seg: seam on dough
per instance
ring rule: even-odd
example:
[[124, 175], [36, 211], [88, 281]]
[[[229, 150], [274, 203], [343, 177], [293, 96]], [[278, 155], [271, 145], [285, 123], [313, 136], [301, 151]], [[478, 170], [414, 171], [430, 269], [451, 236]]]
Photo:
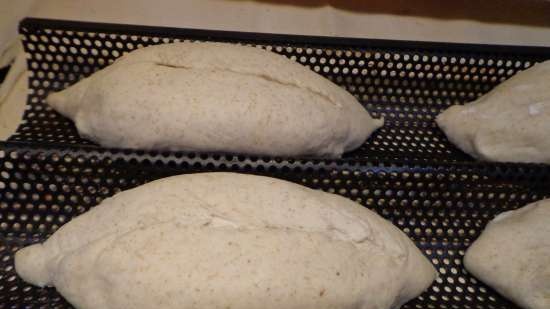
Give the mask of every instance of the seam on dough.
[[[374, 232], [370, 220], [366, 223], [369, 234], [368, 236], [359, 240], [354, 240], [352, 236], [343, 230], [325, 222], [327, 225], [327, 229], [319, 229], [305, 228], [301, 229], [294, 227], [276, 224], [269, 224], [260, 222], [259, 224], [254, 223], [243, 225], [239, 222], [236, 222], [225, 217], [214, 213], [215, 206], [211, 204], [198, 195], [187, 188], [182, 188], [185, 192], [203, 204], [208, 211], [211, 220], [210, 222], [201, 224], [204, 226], [209, 225], [213, 228], [221, 228], [222, 226], [216, 226], [212, 224], [212, 220], [217, 217], [229, 222], [229, 224], [222, 227], [228, 227], [236, 229], [247, 230], [269, 229], [280, 230], [288, 230], [306, 233], [316, 233], [324, 235], [331, 239], [351, 244], [354, 246], [366, 243], [372, 248], [375, 248], [381, 252], [395, 256], [399, 259], [408, 258], [409, 252], [403, 253], [403, 247], [398, 239], [391, 237], [393, 241], [397, 242], [399, 250], [395, 250], [384, 245], [383, 240], [382, 242], [374, 236]], [[335, 210], [338, 214], [348, 218], [353, 218], [354, 216], [348, 213], [343, 214], [338, 207]], [[315, 198], [317, 202], [322, 203], [319, 199]], [[340, 236], [345, 234], [345, 237]]]
[[[339, 108], [343, 108], [342, 104], [335, 100], [330, 96], [325, 94], [310, 87], [306, 86], [302, 87], [296, 83], [286, 81], [274, 78], [268, 75], [262, 74], [257, 74], [250, 72], [245, 72], [236, 70], [215, 68], [188, 66], [180, 66], [172, 65], [160, 62], [152, 62], [156, 65], [172, 68], [195, 69], [202, 69], [209, 70], [215, 72], [230, 72], [236, 74], [256, 77], [272, 82], [287, 86], [291, 86], [297, 88], [306, 90], [326, 99], [332, 104]], [[311, 72], [315, 75], [317, 73]]]
[[[211, 225], [217, 218], [219, 223], [227, 223], [225, 226], [237, 229], [258, 229], [265, 228], [282, 229], [293, 230], [303, 232], [310, 232], [321, 233], [331, 238], [351, 243], [357, 244], [367, 242], [374, 246], [384, 248], [384, 247], [377, 245], [372, 236], [372, 232], [369, 222], [367, 224], [370, 234], [362, 240], [353, 240], [353, 237], [342, 230], [328, 224], [328, 230], [306, 228], [302, 229], [294, 227], [275, 224], [261, 224], [247, 223], [243, 224], [232, 220], [214, 212], [215, 207], [197, 194], [186, 188], [182, 188], [185, 192], [194, 198], [205, 206], [204, 208], [209, 212], [210, 221], [202, 225]], [[345, 235], [347, 239], [343, 237], [337, 235]], [[350, 218], [353, 216], [346, 215], [346, 217]], [[341, 215], [343, 214], [339, 211], [336, 211]], [[212, 227], [216, 227], [214, 224]]]
[[[370, 234], [362, 240], [355, 240], [349, 235], [342, 230], [332, 226], [328, 226], [328, 230], [306, 228], [300, 229], [296, 227], [287, 226], [276, 224], [251, 224], [249, 223], [244, 225], [239, 222], [236, 222], [218, 214], [214, 213], [215, 206], [214, 206], [187, 188], [182, 188], [185, 192], [203, 204], [205, 209], [209, 212], [210, 221], [195, 225], [196, 226], [210, 226], [213, 228], [223, 228], [221, 227], [243, 230], [256, 230], [263, 229], [286, 230], [307, 233], [316, 233], [324, 235], [331, 239], [351, 244], [354, 246], [365, 243], [368, 243], [371, 248], [376, 248], [381, 252], [383, 252], [397, 256], [399, 259], [403, 258], [403, 252], [396, 252], [378, 241], [373, 235], [373, 233], [370, 221], [367, 224]], [[227, 222], [227, 225], [217, 226], [212, 222], [216, 219], [223, 219], [217, 223]], [[345, 215], [350, 218], [354, 216], [349, 215]], [[345, 238], [338, 235], [345, 235]], [[193, 225], [184, 225], [187, 226], [195, 226]], [[396, 241], [400, 240], [392, 239]]]

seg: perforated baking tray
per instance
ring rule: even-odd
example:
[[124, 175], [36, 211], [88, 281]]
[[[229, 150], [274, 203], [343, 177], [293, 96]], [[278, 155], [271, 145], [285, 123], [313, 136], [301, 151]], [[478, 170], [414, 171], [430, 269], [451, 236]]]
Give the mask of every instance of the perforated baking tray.
[[386, 125], [379, 130], [359, 149], [346, 155], [345, 159], [357, 160], [393, 157], [400, 160], [453, 161], [470, 161], [471, 159], [451, 145], [434, 123], [435, 116], [452, 104], [464, 103], [475, 99], [518, 71], [550, 57], [550, 48], [466, 45], [441, 43], [411, 42], [299, 36], [197, 30], [29, 19], [21, 23], [20, 28], [31, 74], [30, 80], [31, 92], [24, 123], [10, 140], [46, 143], [88, 145], [92, 143], [79, 137], [72, 123], [53, 112], [42, 102], [46, 94], [53, 90], [59, 90], [109, 64], [125, 53], [143, 46], [178, 41], [219, 41], [254, 45], [276, 52], [307, 66], [338, 84], [356, 96], [374, 117], [384, 116]]
[[[346, 196], [376, 211], [407, 233], [432, 261], [441, 276], [427, 292], [407, 304], [404, 308], [517, 308], [471, 276], [461, 267], [464, 251], [483, 229], [486, 223], [499, 213], [550, 196], [550, 167], [545, 165], [477, 163], [451, 145], [433, 122], [434, 117], [449, 105], [471, 101], [518, 71], [550, 57], [550, 48], [467, 45], [312, 37], [210, 31], [27, 19], [20, 26], [31, 73], [29, 103], [24, 122], [10, 141], [0, 143], [0, 308], [70, 308], [68, 304], [52, 288], [40, 289], [26, 284], [17, 277], [13, 268], [13, 253], [21, 246], [43, 240], [61, 225], [119, 191], [169, 175], [207, 171], [230, 171], [259, 174], [280, 178]], [[341, 85], [356, 96], [374, 116], [384, 116], [387, 124], [362, 147], [339, 160], [324, 160], [254, 157], [232, 154], [210, 154], [136, 151], [103, 149], [79, 137], [71, 123], [45, 106], [42, 101], [49, 91], [60, 89], [105, 66], [124, 53], [135, 48], [176, 40], [212, 40], [256, 45], [273, 50], [306, 65]]]

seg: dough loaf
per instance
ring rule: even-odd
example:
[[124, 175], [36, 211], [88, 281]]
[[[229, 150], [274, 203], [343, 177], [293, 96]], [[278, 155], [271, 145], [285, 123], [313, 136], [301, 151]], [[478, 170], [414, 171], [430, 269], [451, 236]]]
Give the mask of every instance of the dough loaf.
[[305, 67], [282, 56], [257, 48], [221, 43], [175, 43], [146, 47], [132, 52], [118, 59], [115, 63], [66, 89], [48, 96], [46, 102], [63, 115], [73, 119], [81, 136], [97, 142], [103, 146], [144, 149], [242, 153], [259, 155], [339, 157], [342, 153], [359, 147], [371, 133], [383, 124], [383, 120], [372, 119], [365, 109], [351, 94]]
[[474, 102], [462, 106], [456, 105], [451, 107], [437, 117], [437, 123], [446, 134], [450, 141], [467, 153], [478, 159], [489, 161], [516, 162], [550, 163], [550, 98], [550, 61], [546, 61], [517, 74]]
[[502, 213], [489, 223], [485, 230], [466, 252], [464, 263], [467, 270], [506, 297], [526, 309], [550, 309], [550, 200], [544, 200], [529, 205], [517, 210]]
[[436, 277], [435, 269], [404, 233], [373, 212], [345, 198], [273, 178], [231, 173], [203, 173], [165, 178], [118, 194], [64, 225], [45, 242], [24, 248], [16, 253], [15, 264], [17, 273], [26, 281], [39, 286], [54, 286], [70, 302], [79, 309], [220, 308], [247, 309], [311, 308], [378, 309], [397, 308], [426, 289]]

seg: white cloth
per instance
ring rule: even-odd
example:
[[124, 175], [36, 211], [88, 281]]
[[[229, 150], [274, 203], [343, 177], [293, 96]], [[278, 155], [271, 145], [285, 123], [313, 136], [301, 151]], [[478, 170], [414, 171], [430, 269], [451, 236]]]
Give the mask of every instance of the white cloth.
[[22, 118], [25, 109], [28, 90], [27, 82], [28, 78], [28, 73], [26, 69], [26, 60], [20, 43], [17, 40], [12, 49], [17, 56], [13, 62], [9, 71], [0, 87], [0, 140], [5, 140], [15, 132]]
[[9, 64], [15, 57], [15, 49], [17, 38], [17, 29], [19, 20], [25, 16], [34, 2], [34, 0], [2, 0], [0, 3], [0, 68]]
[[364, 1], [344, 0], [258, 0], [254, 1], [230, 0], [158, 0], [153, 3], [149, 0], [40, 0], [28, 15], [38, 17], [164, 26], [278, 33], [412, 40], [527, 45], [550, 45], [550, 4], [536, 0], [446, 1], [421, 1], [417, 4], [408, 0], [374, 1], [370, 4], [360, 4]]

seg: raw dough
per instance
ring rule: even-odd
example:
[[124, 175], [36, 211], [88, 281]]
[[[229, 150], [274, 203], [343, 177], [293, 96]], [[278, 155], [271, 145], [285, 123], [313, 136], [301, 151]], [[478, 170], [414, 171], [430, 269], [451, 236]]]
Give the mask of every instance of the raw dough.
[[456, 105], [451, 107], [437, 117], [437, 123], [446, 134], [450, 141], [467, 153], [478, 159], [490, 161], [550, 163], [550, 102], [550, 61], [546, 61], [517, 74], [474, 102], [461, 106]]
[[142, 48], [125, 55], [113, 64], [61, 92], [48, 95], [47, 102], [62, 114], [74, 120], [81, 135], [108, 147], [226, 152], [283, 156], [316, 156], [339, 157], [342, 153], [359, 147], [373, 131], [383, 124], [383, 120], [372, 119], [366, 110], [351, 94], [307, 68], [284, 57], [258, 48], [219, 43], [172, 43]]
[[15, 264], [18, 274], [26, 281], [39, 286], [52, 285], [76, 307], [81, 309], [164, 308], [231, 308], [235, 309], [278, 308], [308, 309], [312, 308], [365, 309], [397, 308], [426, 289], [434, 279], [436, 271], [405, 234], [375, 213], [345, 198], [273, 178], [231, 173], [205, 173], [165, 178], [118, 194], [63, 226], [44, 243], [31, 246], [16, 252]]
[[464, 263], [467, 270], [506, 297], [526, 309], [550, 309], [550, 200], [547, 199], [524, 207], [520, 209], [503, 213], [490, 222], [485, 230], [466, 252]]

